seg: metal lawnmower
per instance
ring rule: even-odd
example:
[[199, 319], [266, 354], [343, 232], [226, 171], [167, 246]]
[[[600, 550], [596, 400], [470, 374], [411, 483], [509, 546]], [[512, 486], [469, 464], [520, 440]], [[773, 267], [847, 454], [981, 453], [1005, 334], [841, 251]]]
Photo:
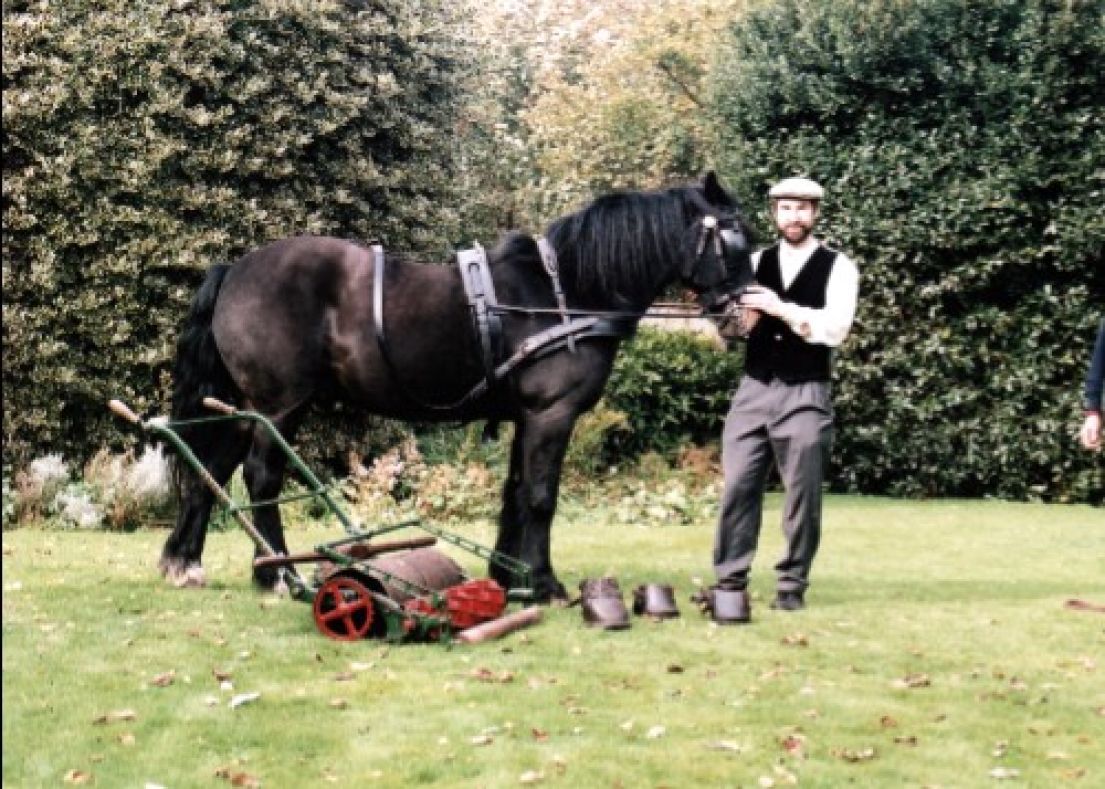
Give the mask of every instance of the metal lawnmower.
[[[427, 641], [472, 643], [495, 637], [540, 620], [540, 608], [532, 607], [504, 615], [508, 602], [533, 599], [529, 565], [416, 518], [367, 530], [355, 523], [264, 415], [235, 408], [210, 397], [203, 403], [214, 412], [210, 417], [173, 421], [160, 417], [143, 420], [118, 399], [109, 401], [110, 410], [142, 431], [166, 443], [198, 475], [256, 545], [259, 554], [254, 565], [277, 568], [292, 598], [311, 603], [315, 624], [325, 636], [339, 640], [382, 638], [392, 642]], [[239, 504], [213, 479], [182, 438], [177, 429], [199, 422], [249, 421], [262, 425], [301, 477], [308, 490], [267, 501]], [[347, 536], [314, 546], [314, 551], [288, 555], [276, 553], [246, 514], [255, 508], [302, 499], [318, 500], [342, 525]], [[492, 579], [469, 579], [454, 559], [432, 547], [439, 539], [506, 569], [515, 581], [508, 590]], [[376, 541], [382, 536], [409, 529], [420, 529], [425, 535], [387, 541]], [[316, 563], [312, 579], [306, 579], [295, 569], [297, 564]]]

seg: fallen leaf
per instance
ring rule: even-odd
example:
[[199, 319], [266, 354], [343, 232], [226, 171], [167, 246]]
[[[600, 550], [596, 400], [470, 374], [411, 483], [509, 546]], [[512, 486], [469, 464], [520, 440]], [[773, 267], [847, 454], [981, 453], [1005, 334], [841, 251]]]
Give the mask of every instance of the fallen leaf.
[[537, 728], [532, 728], [531, 732], [534, 739], [539, 741], [543, 741], [547, 740], [549, 736], [548, 732]]
[[894, 728], [898, 726], [898, 721], [890, 715], [883, 715], [880, 719], [880, 724], [882, 728]]
[[353, 680], [355, 678], [355, 674], [350, 671], [343, 671], [345, 672], [340, 672], [334, 676], [334, 680], [340, 682]]
[[229, 707], [233, 709], [252, 702], [260, 698], [260, 693], [256, 692], [251, 692], [245, 693], [234, 695], [229, 702]]
[[91, 774], [80, 770], [73, 769], [68, 771], [65, 775], [64, 778], [65, 783], [74, 784], [78, 785], [88, 783], [92, 778]]
[[901, 735], [895, 737], [894, 741], [896, 744], [914, 747], [918, 746], [918, 738], [913, 735]]
[[231, 671], [216, 669], [218, 668], [212, 668], [212, 673], [217, 682], [223, 682], [228, 681], [232, 678], [233, 674]]
[[348, 701], [344, 699], [340, 698], [333, 698], [329, 703], [329, 707], [336, 709], [344, 709], [348, 707]]
[[998, 741], [992, 750], [991, 755], [995, 758], [1000, 758], [1006, 755], [1008, 751], [1009, 743], [1006, 741]]
[[787, 635], [781, 639], [781, 644], [788, 646], [794, 646], [807, 647], [809, 644], [808, 637], [802, 633], [797, 633], [793, 634]]
[[157, 687], [166, 687], [172, 685], [175, 679], [175, 670], [169, 670], [169, 671], [156, 675], [150, 682], [151, 685]]
[[472, 737], [469, 741], [471, 745], [478, 746], [482, 746], [487, 745], [493, 742], [493, 737], [486, 734], [482, 734]]
[[802, 735], [798, 734], [790, 734], [780, 740], [780, 744], [789, 755], [796, 757], [802, 757], [804, 753], [805, 742], [806, 738]]
[[225, 768], [221, 768], [215, 772], [216, 777], [228, 781], [232, 786], [243, 787], [250, 789], [255, 789], [261, 786], [261, 782], [259, 778], [244, 772], [235, 772]]
[[927, 674], [919, 673], [911, 673], [902, 678], [896, 679], [892, 684], [893, 687], [901, 689], [911, 689], [931, 686], [931, 681]]
[[999, 780], [1014, 779], [1019, 777], [1020, 773], [1018, 769], [998, 766], [989, 771], [989, 777]]
[[134, 710], [128, 709], [123, 709], [103, 714], [94, 719], [93, 723], [99, 725], [127, 721], [133, 721], [137, 719], [137, 714]]
[[1065, 780], [1078, 780], [1084, 777], [1087, 772], [1085, 768], [1067, 768], [1059, 772], [1059, 775]]
[[647, 730], [646, 737], [649, 739], [657, 739], [663, 737], [666, 732], [666, 728], [662, 725], [654, 725]]
[[685, 672], [683, 666], [676, 664], [669, 664], [666, 669], [667, 673], [677, 674]]
[[853, 749], [845, 748], [833, 749], [829, 752], [838, 758], [851, 763], [857, 763], [873, 760], [876, 756], [876, 750], [872, 747], [866, 747], [858, 749]]
[[119, 735], [118, 739], [121, 745], [126, 746], [132, 746], [136, 743], [136, 739], [134, 733], [126, 732]]
[[544, 779], [543, 773], [536, 771], [530, 770], [525, 772], [520, 776], [519, 781], [520, 783], [529, 785], [538, 783]]
[[739, 744], [733, 741], [724, 740], [711, 743], [707, 746], [713, 750], [717, 750], [740, 753], [744, 750]]

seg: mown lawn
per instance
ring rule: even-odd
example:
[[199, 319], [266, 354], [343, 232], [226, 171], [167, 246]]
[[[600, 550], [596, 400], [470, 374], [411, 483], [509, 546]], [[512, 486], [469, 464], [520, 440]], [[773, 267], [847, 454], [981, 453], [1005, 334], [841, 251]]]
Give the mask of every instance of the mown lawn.
[[[825, 536], [806, 612], [771, 612], [771, 566], [778, 551], [778, 498], [772, 498], [754, 585], [754, 623], [721, 629], [705, 621], [687, 600], [699, 579], [708, 582], [713, 525], [705, 516], [690, 525], [658, 522], [615, 526], [603, 509], [566, 502], [554, 533], [554, 559], [571, 589], [584, 577], [614, 573], [625, 591], [646, 580], [675, 584], [683, 617], [660, 623], [636, 619], [629, 632], [605, 633], [585, 629], [578, 608], [549, 609], [542, 624], [493, 643], [470, 647], [332, 642], [317, 635], [307, 605], [258, 594], [249, 584], [249, 542], [238, 532], [211, 533], [207, 547], [208, 589], [183, 591], [167, 588], [153, 570], [164, 532], [122, 534], [19, 530], [3, 534], [3, 783], [7, 788], [85, 783], [98, 786], [516, 786], [532, 784], [579, 787], [866, 786], [988, 786], [1005, 779], [1014, 786], [1105, 786], [1105, 614], [1066, 609], [1070, 597], [1105, 603], [1105, 518], [1100, 508], [952, 501], [923, 503], [832, 496], [827, 502]], [[295, 550], [340, 535], [331, 529], [298, 527], [289, 536]], [[491, 525], [481, 521], [464, 529], [474, 539], [490, 543]], [[231, 708], [233, 696], [254, 693], [253, 701]]]

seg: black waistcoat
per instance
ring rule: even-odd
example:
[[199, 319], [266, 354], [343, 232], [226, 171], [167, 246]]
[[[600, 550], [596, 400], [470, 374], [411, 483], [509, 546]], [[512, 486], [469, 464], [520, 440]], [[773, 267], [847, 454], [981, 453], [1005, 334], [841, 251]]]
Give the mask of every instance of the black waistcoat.
[[[831, 372], [831, 348], [825, 345], [808, 343], [792, 331], [784, 321], [776, 317], [764, 315], [750, 335], [746, 351], [745, 372], [758, 380], [766, 382], [775, 377], [787, 383], [830, 380]], [[757, 283], [774, 291], [782, 300], [817, 309], [825, 307], [826, 289], [837, 253], [823, 246], [818, 246], [788, 288], [783, 287], [779, 256], [779, 244], [762, 251], [756, 274]]]

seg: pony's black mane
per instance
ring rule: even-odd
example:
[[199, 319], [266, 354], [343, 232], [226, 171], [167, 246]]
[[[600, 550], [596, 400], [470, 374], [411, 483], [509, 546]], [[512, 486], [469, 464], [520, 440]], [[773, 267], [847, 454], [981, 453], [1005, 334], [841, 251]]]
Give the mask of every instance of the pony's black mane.
[[654, 296], [658, 284], [670, 276], [684, 255], [690, 204], [702, 202], [700, 191], [692, 187], [677, 187], [655, 192], [616, 192], [602, 196], [581, 210], [553, 221], [546, 230], [546, 236], [556, 251], [566, 290], [581, 296], [601, 299], [619, 306], [638, 305]]

